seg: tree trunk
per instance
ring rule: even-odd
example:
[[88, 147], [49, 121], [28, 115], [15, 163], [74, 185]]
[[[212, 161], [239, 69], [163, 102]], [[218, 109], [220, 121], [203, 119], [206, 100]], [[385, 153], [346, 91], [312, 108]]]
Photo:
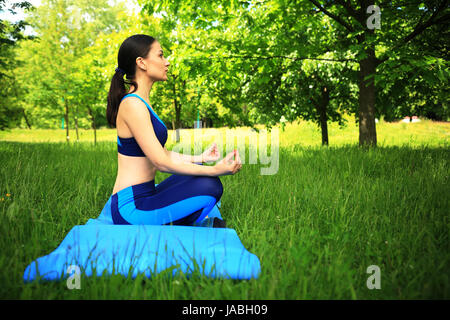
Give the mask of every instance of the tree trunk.
[[31, 126], [25, 112], [25, 109], [22, 109], [22, 112], [28, 128], [31, 129]]
[[322, 140], [322, 145], [327, 146], [329, 145], [328, 135], [327, 120], [327, 109], [329, 102], [329, 91], [326, 86], [322, 87], [320, 100], [319, 102], [315, 104], [316, 109], [319, 115], [319, 123], [321, 128]]
[[[176, 107], [176, 125], [177, 129], [181, 129], [182, 125], [181, 120], [181, 111], [179, 107]], [[177, 104], [177, 102], [175, 99], [175, 104]]]
[[360, 61], [359, 60], [360, 69], [358, 74], [359, 96], [359, 146], [376, 146], [377, 142], [375, 119], [375, 111], [376, 91], [373, 78], [364, 81], [364, 78], [371, 75], [374, 76], [376, 71], [377, 62], [374, 49], [370, 48], [366, 51], [368, 57]]
[[67, 101], [68, 100], [64, 100], [65, 104], [65, 114], [66, 130], [66, 140], [68, 143], [70, 138], [69, 135], [69, 107]]
[[321, 126], [322, 136], [322, 145], [328, 146], [329, 143], [328, 138], [327, 117], [327, 109], [329, 102], [329, 92], [326, 87], [323, 87], [322, 94], [322, 99], [319, 111], [320, 122]]
[[75, 126], [76, 132], [77, 142], [79, 142], [79, 138], [78, 125], [78, 120], [76, 115], [75, 118]]
[[95, 120], [94, 118], [92, 125], [93, 125], [94, 135], [94, 145], [96, 145], [96, 139], [97, 141], [96, 136], [96, 131]]
[[178, 102], [176, 98], [176, 91], [175, 84], [173, 85], [174, 101], [174, 105], [176, 116], [175, 125], [176, 123], [176, 141], [177, 143], [180, 142], [180, 136], [179, 129], [181, 129], [181, 107]]
[[204, 117], [206, 118], [203, 118], [203, 122], [204, 124], [203, 128], [212, 128], [212, 119], [208, 117]]
[[88, 109], [88, 114], [90, 115], [91, 119], [91, 124], [92, 128], [94, 131], [94, 145], [96, 145], [96, 130], [95, 117], [91, 108], [89, 106]]

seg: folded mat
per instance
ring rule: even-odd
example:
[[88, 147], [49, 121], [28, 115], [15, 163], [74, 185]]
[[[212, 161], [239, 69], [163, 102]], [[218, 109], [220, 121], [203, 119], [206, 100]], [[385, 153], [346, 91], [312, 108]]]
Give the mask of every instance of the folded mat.
[[[240, 240], [235, 230], [228, 228], [214, 228], [182, 226], [130, 225], [114, 225], [111, 216], [111, 196], [98, 218], [89, 220], [86, 224], [73, 227], [58, 247], [48, 255], [39, 258], [26, 267], [23, 278], [25, 282], [30, 282], [36, 279], [51, 280], [61, 280], [69, 275], [68, 270], [69, 266], [74, 265], [78, 266], [85, 275], [120, 274], [134, 278], [141, 273], [149, 277], [165, 270], [172, 271], [172, 276], [181, 271], [189, 276], [193, 273], [199, 273], [212, 278], [245, 279], [258, 278], [261, 269], [258, 257], [245, 249]], [[207, 216], [221, 218], [219, 209], [220, 201]]]

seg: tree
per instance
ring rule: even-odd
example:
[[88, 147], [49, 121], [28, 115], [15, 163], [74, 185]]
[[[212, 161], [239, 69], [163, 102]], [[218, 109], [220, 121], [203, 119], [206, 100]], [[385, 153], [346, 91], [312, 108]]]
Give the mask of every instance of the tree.
[[[311, 64], [322, 70], [310, 71], [309, 77], [302, 69], [302, 62], [311, 59], [317, 61], [334, 61], [343, 63], [351, 61], [333, 53], [327, 55], [328, 49], [319, 45], [325, 40], [330, 43], [333, 35], [314, 31], [327, 23], [326, 18], [321, 21], [314, 19], [301, 19], [310, 8], [301, 8], [283, 1], [269, 1], [260, 6], [249, 6], [248, 2], [200, 1], [190, 0], [182, 4], [165, 1], [156, 6], [146, 0], [143, 10], [149, 15], [158, 12], [170, 17], [169, 21], [178, 19], [177, 34], [187, 49], [176, 52], [181, 58], [187, 56], [191, 62], [190, 78], [201, 78], [209, 95], [218, 97], [227, 110], [222, 113], [222, 120], [230, 126], [239, 125], [252, 125], [262, 122], [269, 127], [277, 123], [283, 117], [293, 120], [298, 117], [316, 121], [322, 128], [324, 143], [328, 142], [326, 120], [342, 121], [340, 113], [336, 111], [339, 105], [342, 110], [352, 83], [334, 76], [333, 80], [338, 86], [333, 85], [326, 78], [322, 78], [325, 86], [315, 91], [311, 90], [311, 84], [319, 80], [319, 74], [330, 76], [333, 72], [345, 73], [349, 72], [327, 64]], [[333, 96], [324, 99], [333, 89]], [[166, 27], [171, 28], [171, 24], [167, 23]], [[306, 95], [311, 99], [303, 99]], [[327, 72], [328, 67], [332, 72]]]
[[302, 118], [312, 120], [320, 126], [322, 135], [322, 145], [329, 145], [328, 128], [327, 122], [330, 120], [336, 121], [342, 126], [345, 122], [342, 115], [356, 103], [356, 91], [353, 85], [355, 82], [353, 78], [354, 73], [344, 64], [337, 62], [330, 62], [304, 61], [298, 82], [299, 90], [299, 103], [302, 107], [297, 109]]
[[437, 120], [446, 120], [450, 117], [448, 84], [450, 76], [449, 69], [449, 52], [450, 36], [448, 27], [443, 23], [437, 23], [424, 30], [421, 37], [416, 37], [409, 42], [409, 53], [399, 56], [394, 60], [383, 63], [377, 71], [379, 75], [385, 74], [386, 76], [379, 76], [374, 80], [379, 91], [377, 98], [377, 116], [383, 115], [387, 121], [415, 115]]
[[[375, 123], [377, 92], [376, 83], [389, 82], [389, 70], [395, 65], [397, 60], [407, 56], [411, 40], [418, 38], [426, 30], [434, 25], [439, 25], [445, 22], [449, 16], [446, 0], [416, 1], [405, 3], [401, 1], [385, 1], [380, 4], [383, 28], [378, 29], [377, 22], [380, 17], [372, 3], [366, 0], [357, 1], [341, 0], [300, 0], [296, 1], [278, 0], [259, 2], [189, 0], [182, 3], [165, 0], [155, 6], [149, 1], [143, 1], [146, 13], [163, 12], [169, 15], [176, 15], [184, 25], [198, 26], [199, 29], [241, 31], [236, 34], [244, 38], [230, 41], [223, 37], [221, 53], [229, 57], [237, 50], [244, 53], [240, 57], [247, 59], [258, 59], [256, 69], [248, 65], [248, 61], [238, 63], [242, 71], [252, 75], [260, 89], [258, 93], [261, 98], [258, 102], [267, 105], [258, 109], [267, 111], [260, 116], [267, 124], [271, 124], [279, 119], [279, 112], [289, 101], [280, 101], [273, 106], [277, 84], [282, 84], [276, 77], [278, 67], [283, 63], [273, 62], [278, 59], [317, 59], [329, 52], [333, 52], [339, 61], [357, 62], [358, 104], [357, 108], [359, 127], [359, 143], [363, 146], [375, 146], [377, 141]], [[241, 26], [232, 30], [233, 22], [237, 22]], [[426, 58], [419, 58], [421, 62], [430, 64]], [[382, 74], [376, 71], [384, 68]]]
[[[94, 83], [99, 86], [98, 74], [92, 75], [88, 69], [81, 68], [81, 60], [87, 49], [94, 44], [95, 40], [100, 32], [109, 33], [120, 30], [119, 22], [125, 20], [117, 18], [124, 9], [123, 5], [109, 6], [106, 0], [87, 1], [61, 0], [46, 0], [33, 13], [29, 18], [29, 22], [38, 34], [38, 39], [22, 41], [20, 47], [17, 51], [24, 64], [16, 72], [30, 113], [41, 125], [50, 127], [58, 123], [63, 114], [65, 119], [67, 141], [69, 141], [69, 122], [73, 119], [78, 136], [78, 129], [79, 119], [89, 119], [95, 121], [95, 111], [90, 107], [89, 103], [97, 104], [98, 100], [86, 100], [85, 96], [91, 99], [92, 95], [89, 90], [84, 92], [87, 88], [83, 83]], [[84, 72], [80, 73], [80, 67]]]
[[[406, 56], [409, 42], [422, 34], [425, 30], [433, 25], [445, 22], [449, 17], [447, 0], [420, 1], [414, 0], [407, 3], [400, 1], [385, 1], [380, 4], [382, 15], [382, 23], [384, 27], [371, 26], [367, 12], [375, 15], [375, 20], [380, 18], [377, 14], [377, 10], [369, 0], [361, 0], [356, 3], [349, 0], [339, 0], [319, 2], [318, 0], [308, 0], [323, 14], [333, 19], [336, 24], [336, 32], [339, 38], [341, 50], [349, 50], [359, 62], [358, 80], [359, 92], [359, 145], [369, 145], [375, 146], [377, 142], [375, 125], [376, 101], [376, 88], [375, 83], [377, 72], [381, 64], [391, 62], [399, 57]], [[383, 80], [390, 75], [382, 74]]]
[[74, 67], [75, 71], [72, 76], [77, 84], [77, 89], [75, 93], [75, 99], [76, 103], [87, 115], [90, 126], [94, 131], [94, 143], [96, 143], [96, 129], [101, 125], [107, 125], [106, 116], [107, 95], [112, 77], [117, 66], [117, 53], [122, 42], [131, 35], [144, 32], [145, 27], [140, 22], [136, 16], [119, 13], [117, 19], [121, 27], [112, 32], [108, 30], [103, 31], [99, 31], [93, 44], [85, 49], [74, 63]]
[[[2, 84], [0, 88], [0, 130], [13, 127], [19, 125], [22, 117], [25, 118], [27, 126], [31, 129], [31, 123], [30, 123], [23, 107], [18, 103], [19, 97], [13, 70], [18, 66], [18, 62], [16, 58], [15, 49], [19, 41], [23, 39], [33, 39], [33, 36], [25, 36], [22, 32], [28, 24], [22, 20], [12, 23], [0, 19], [0, 83]], [[9, 10], [12, 14], [16, 14], [15, 8], [22, 8], [26, 10], [32, 10], [32, 5], [26, 1], [14, 3]], [[4, 11], [5, 5], [5, 0], [0, 0], [0, 11]]]

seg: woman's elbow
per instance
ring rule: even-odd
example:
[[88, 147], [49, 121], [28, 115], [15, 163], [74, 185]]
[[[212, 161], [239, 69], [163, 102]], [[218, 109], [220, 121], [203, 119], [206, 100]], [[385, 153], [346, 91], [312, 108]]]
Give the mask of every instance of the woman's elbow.
[[156, 169], [161, 172], [164, 173], [171, 173], [171, 172], [167, 166], [163, 165], [159, 165], [155, 167], [157, 168]]
[[169, 160], [171, 159], [166, 159], [166, 157], [161, 157], [163, 158], [157, 159], [151, 160], [151, 161], [156, 169], [161, 172], [168, 173], [170, 173], [170, 167]]

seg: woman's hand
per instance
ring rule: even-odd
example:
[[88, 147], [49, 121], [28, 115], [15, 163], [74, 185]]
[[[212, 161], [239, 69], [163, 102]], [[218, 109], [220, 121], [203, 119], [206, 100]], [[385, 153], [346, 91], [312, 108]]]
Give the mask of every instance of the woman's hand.
[[206, 151], [202, 153], [202, 162], [206, 163], [210, 162], [214, 162], [218, 160], [220, 157], [220, 153], [217, 147], [216, 143], [213, 143]]
[[[214, 166], [214, 167], [216, 171], [216, 176], [229, 175], [233, 175], [238, 172], [241, 168], [242, 166], [238, 151], [234, 149], [234, 151], [230, 153], [223, 159]], [[234, 156], [234, 161], [233, 159]]]

